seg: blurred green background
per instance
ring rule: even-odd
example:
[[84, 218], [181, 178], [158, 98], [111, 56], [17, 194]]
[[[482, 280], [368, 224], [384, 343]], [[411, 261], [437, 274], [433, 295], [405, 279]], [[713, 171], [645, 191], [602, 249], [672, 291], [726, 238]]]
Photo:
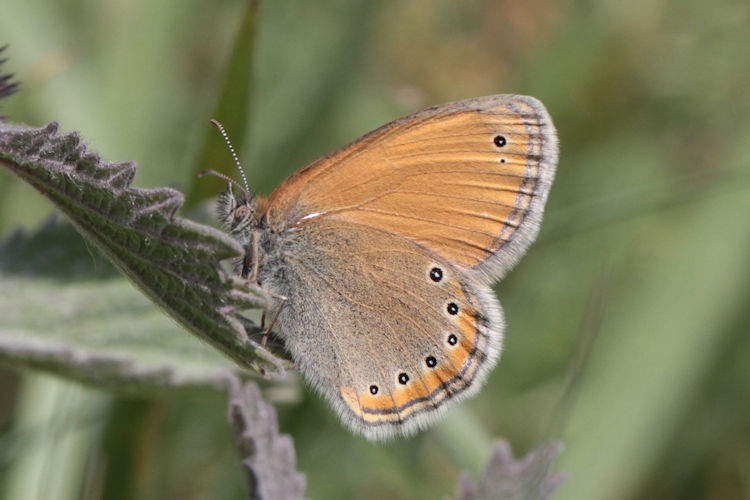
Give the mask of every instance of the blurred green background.
[[[506, 437], [520, 456], [551, 437], [561, 439], [566, 447], [556, 466], [570, 474], [555, 499], [750, 498], [750, 34], [750, 3], [744, 0], [600, 1], [455, 1], [269, 0], [260, 6], [251, 114], [242, 155], [251, 185], [265, 195], [299, 167], [390, 120], [429, 105], [492, 93], [523, 93], [544, 101], [560, 133], [561, 158], [539, 241], [497, 290], [506, 311], [507, 335], [503, 357], [483, 391], [430, 430], [414, 438], [382, 445], [349, 435], [318, 396], [304, 389], [297, 399], [277, 404], [282, 431], [292, 434], [310, 498], [450, 498], [461, 471], [478, 476], [494, 437]], [[192, 188], [198, 153], [212, 117], [245, 1], [4, 0], [0, 17], [0, 44], [11, 43], [6, 66], [24, 85], [19, 93], [3, 103], [2, 112], [12, 121], [39, 125], [57, 119], [63, 131], [76, 130], [107, 160], [134, 160], [139, 164], [136, 186]], [[242, 498], [245, 490], [220, 394], [204, 392], [166, 394], [149, 398], [122, 398], [48, 377], [0, 368], [0, 498], [125, 498], [164, 499]], [[19, 226], [34, 230], [51, 212], [51, 204], [5, 171], [0, 169], [0, 239]], [[206, 181], [218, 193], [222, 182]]]

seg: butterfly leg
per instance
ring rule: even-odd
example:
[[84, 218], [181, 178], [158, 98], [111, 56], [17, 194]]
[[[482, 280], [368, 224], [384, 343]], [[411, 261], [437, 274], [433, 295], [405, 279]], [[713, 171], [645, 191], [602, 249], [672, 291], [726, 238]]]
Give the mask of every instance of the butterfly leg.
[[[281, 304], [274, 314], [273, 318], [268, 326], [265, 330], [261, 342], [261, 346], [265, 346], [267, 339], [281, 312], [287, 302], [287, 297], [275, 294], [272, 294], [272, 296], [280, 300], [281, 300]], [[266, 315], [265, 309], [262, 314], [261, 321], [261, 328], [265, 327], [264, 326]]]
[[252, 230], [250, 241], [245, 251], [245, 255], [243, 259], [243, 264], [241, 276], [254, 284], [257, 280], [260, 262], [259, 259], [259, 249], [258, 234], [257, 230]]
[[259, 266], [259, 244], [258, 231], [254, 229], [251, 234], [251, 240], [250, 245], [252, 245], [252, 271], [248, 279], [252, 282], [256, 282], [258, 274]]

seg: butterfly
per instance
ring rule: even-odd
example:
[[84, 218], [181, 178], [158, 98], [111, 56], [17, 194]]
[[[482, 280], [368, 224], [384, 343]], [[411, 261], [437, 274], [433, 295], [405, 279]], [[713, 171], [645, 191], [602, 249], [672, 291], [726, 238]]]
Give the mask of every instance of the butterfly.
[[223, 227], [247, 249], [237, 272], [264, 288], [274, 298], [274, 323], [300, 372], [330, 403], [346, 426], [372, 440], [382, 440], [397, 435], [410, 435], [436, 421], [450, 405], [476, 393], [500, 358], [504, 325], [503, 309], [491, 287], [515, 265], [536, 237], [558, 160], [558, 144], [555, 129], [545, 107], [535, 98], [516, 95], [492, 95], [433, 107], [389, 123], [297, 171], [266, 198], [231, 186], [220, 198], [218, 211]]

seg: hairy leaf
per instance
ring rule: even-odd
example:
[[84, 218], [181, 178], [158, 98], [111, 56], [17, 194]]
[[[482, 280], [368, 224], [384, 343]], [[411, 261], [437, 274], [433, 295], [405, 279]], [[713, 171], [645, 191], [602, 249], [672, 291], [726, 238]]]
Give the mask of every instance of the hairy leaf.
[[243, 385], [235, 378], [230, 386], [229, 418], [235, 428], [235, 438], [239, 452], [242, 458], [250, 490], [249, 499], [295, 500], [304, 498], [306, 480], [304, 475], [296, 471], [296, 459], [292, 439], [287, 435], [280, 435], [274, 407], [262, 400], [260, 391], [254, 382], [248, 382]]
[[551, 469], [555, 459], [562, 449], [562, 443], [546, 443], [528, 454], [521, 461], [514, 458], [510, 445], [505, 441], [496, 441], [493, 447], [491, 456], [486, 468], [477, 484], [473, 484], [469, 477], [465, 475], [460, 480], [457, 497], [460, 500], [543, 500], [549, 497], [565, 478], [563, 473], [552, 474]]
[[41, 369], [75, 380], [120, 391], [144, 391], [158, 388], [180, 386], [223, 386], [236, 366], [232, 361], [185, 332], [136, 289], [105, 259], [89, 248], [70, 224], [59, 222], [53, 217], [31, 236], [18, 231], [0, 243], [0, 360], [14, 365]]
[[223, 232], [174, 216], [183, 201], [182, 193], [168, 188], [142, 189], [130, 187], [136, 167], [131, 163], [108, 163], [82, 145], [76, 133], [58, 135], [56, 123], [37, 129], [0, 122], [0, 162], [51, 200], [68, 215], [79, 232], [100, 249], [136, 286], [180, 324], [230, 357], [241, 366], [263, 374], [283, 372], [283, 363], [251, 338], [261, 335], [260, 328], [238, 314], [241, 310], [267, 306], [268, 298], [261, 288], [244, 282], [227, 273], [220, 264], [220, 260], [241, 256], [244, 249]]

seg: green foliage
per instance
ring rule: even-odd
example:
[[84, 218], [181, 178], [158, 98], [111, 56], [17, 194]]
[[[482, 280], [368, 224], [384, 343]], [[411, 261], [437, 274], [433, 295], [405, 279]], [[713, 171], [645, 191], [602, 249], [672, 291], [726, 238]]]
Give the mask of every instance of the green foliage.
[[[232, 131], [232, 135], [244, 141], [250, 122], [250, 104], [253, 78], [256, 32], [258, 17], [259, 0], [248, 1], [236, 34], [231, 54], [223, 80], [223, 85], [215, 108], [211, 116], [221, 122], [227, 130]], [[201, 149], [196, 156], [193, 172], [197, 174], [206, 169], [212, 169], [231, 177], [235, 177], [235, 165], [227, 160], [228, 156], [226, 144], [216, 130], [206, 130], [207, 135], [203, 141]], [[196, 178], [188, 185], [187, 200], [193, 204], [208, 198], [213, 198], [220, 186], [215, 182], [208, 182], [208, 178]], [[242, 153], [244, 143], [235, 141], [234, 146], [238, 155]]]
[[32, 237], [19, 232], [0, 245], [0, 315], [3, 319], [0, 331], [0, 358], [15, 365], [39, 368], [101, 387], [127, 392], [141, 392], [176, 386], [195, 386], [224, 387], [234, 364], [186, 333], [153, 305], [104, 259], [93, 253], [70, 225], [51, 220]]
[[229, 275], [218, 263], [222, 260], [243, 255], [243, 248], [229, 236], [216, 230], [174, 216], [182, 201], [182, 193], [166, 188], [144, 190], [130, 187], [136, 166], [126, 163], [106, 163], [79, 143], [77, 134], [58, 135], [56, 123], [37, 130], [0, 123], [0, 162], [37, 189], [70, 217], [77, 229], [108, 257], [142, 292], [187, 330], [218, 348], [241, 366], [264, 374], [268, 371], [283, 372], [282, 363], [249, 337], [263, 332], [257, 327], [247, 330], [236, 313], [244, 309], [263, 307], [269, 300], [261, 289]]

